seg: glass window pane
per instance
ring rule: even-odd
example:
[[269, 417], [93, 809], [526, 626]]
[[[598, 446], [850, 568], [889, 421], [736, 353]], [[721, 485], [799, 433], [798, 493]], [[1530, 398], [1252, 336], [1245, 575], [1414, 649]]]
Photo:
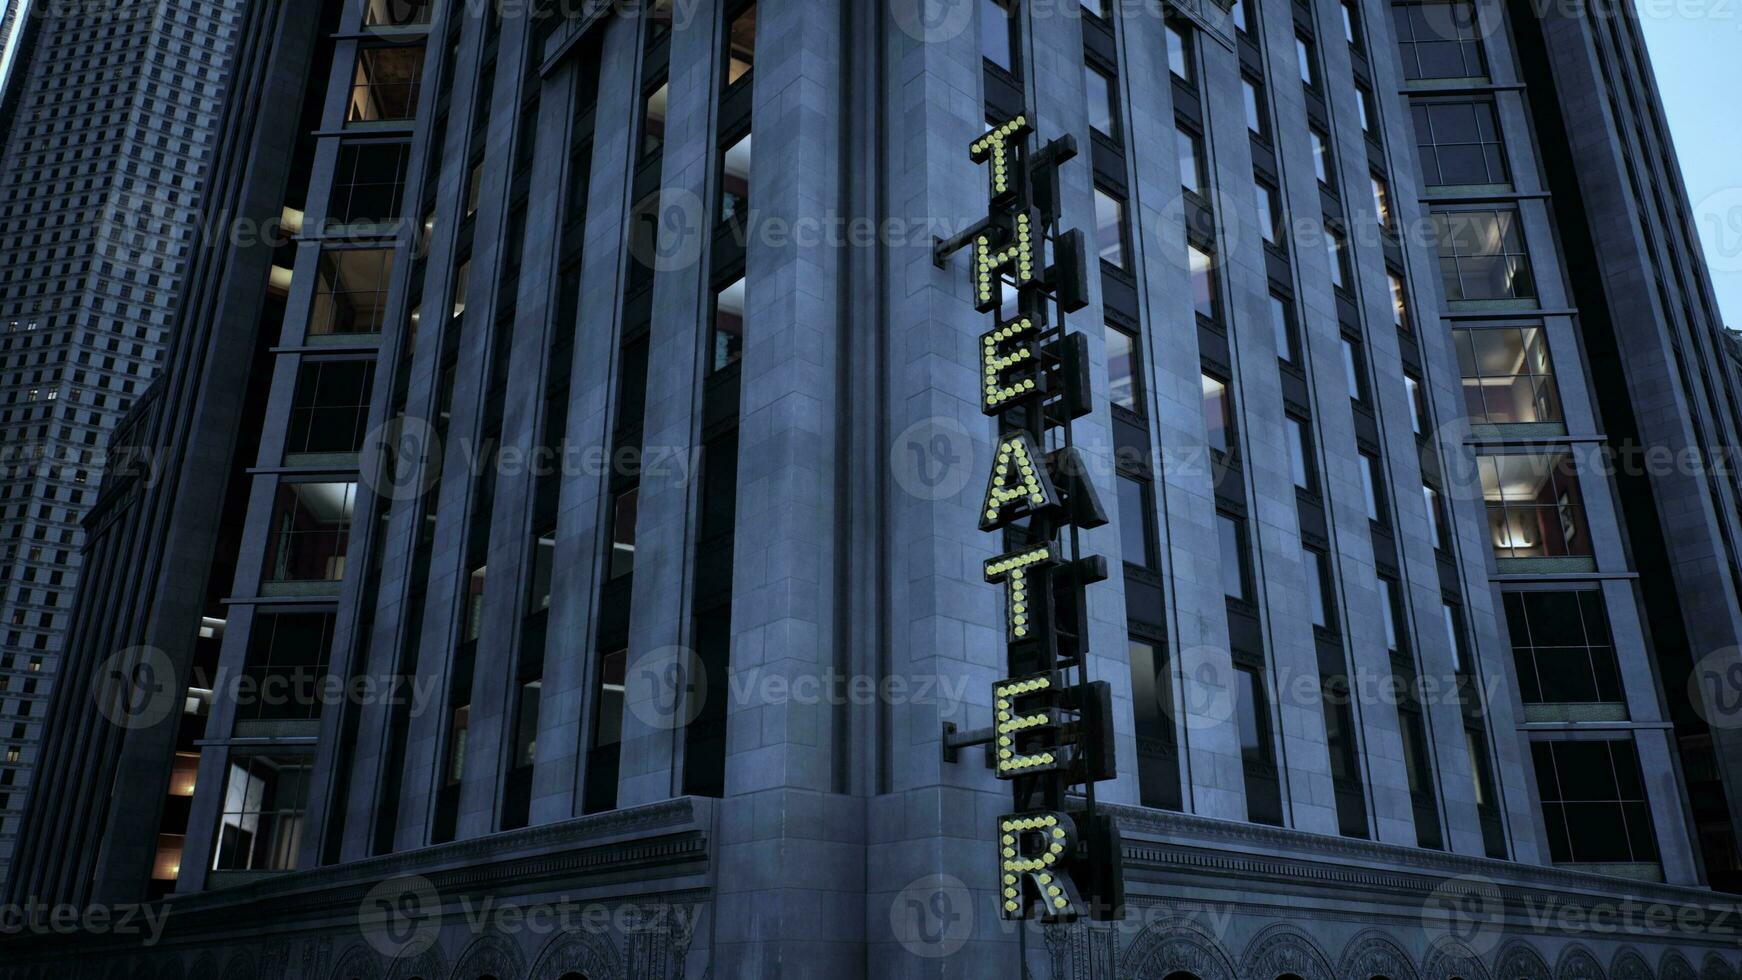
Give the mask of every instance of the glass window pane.
[[1125, 269], [1124, 220], [1124, 202], [1097, 187], [1095, 191], [1098, 253], [1101, 259], [1117, 268]]
[[1012, 74], [1016, 73], [1017, 30], [1016, 19], [1010, 7], [1000, 0], [980, 0], [981, 51], [985, 59]]
[[1212, 261], [1209, 254], [1196, 246], [1192, 245], [1188, 247], [1188, 259], [1194, 309], [1198, 316], [1213, 320], [1217, 318], [1217, 294]]
[[1247, 564], [1248, 558], [1245, 550], [1244, 529], [1240, 520], [1219, 513], [1217, 517], [1219, 548], [1221, 556], [1221, 579], [1225, 597], [1243, 600], [1247, 598]]
[[727, 85], [735, 84], [751, 71], [754, 64], [757, 21], [757, 7], [753, 2], [734, 18], [727, 33]]
[[1202, 409], [1206, 427], [1208, 447], [1223, 454], [1232, 450], [1231, 422], [1226, 383], [1208, 374], [1201, 374]]
[[1096, 131], [1110, 137], [1117, 137], [1117, 106], [1115, 100], [1115, 86], [1107, 75], [1093, 65], [1085, 64], [1084, 70], [1090, 125]]
[[1154, 558], [1149, 511], [1149, 491], [1147, 483], [1121, 475], [1118, 479], [1118, 512], [1123, 558], [1124, 562], [1153, 568]]
[[1135, 352], [1137, 347], [1135, 337], [1109, 324], [1105, 328], [1109, 382], [1109, 396], [1112, 404], [1135, 411], [1139, 411], [1140, 384]]
[[1192, 79], [1192, 57], [1191, 41], [1184, 28], [1173, 22], [1169, 22], [1166, 28], [1167, 52], [1169, 68], [1172, 75], [1189, 83]]

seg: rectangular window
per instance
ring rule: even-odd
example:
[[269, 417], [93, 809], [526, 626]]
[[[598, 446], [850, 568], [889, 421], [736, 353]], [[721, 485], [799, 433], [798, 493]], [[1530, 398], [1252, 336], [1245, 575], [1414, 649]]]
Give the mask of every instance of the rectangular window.
[[1213, 321], [1217, 320], [1219, 304], [1212, 259], [1209, 253], [1196, 245], [1188, 245], [1188, 266], [1194, 309], [1198, 316]]
[[1103, 136], [1115, 140], [1119, 137], [1117, 93], [1116, 85], [1106, 72], [1092, 64], [1085, 63], [1084, 72], [1090, 123], [1092, 129]]
[[1402, 650], [1400, 626], [1402, 614], [1397, 585], [1392, 579], [1381, 577], [1377, 580], [1381, 607], [1383, 632], [1386, 648], [1389, 652], [1395, 653]]
[[741, 277], [716, 292], [714, 298], [714, 312], [710, 342], [712, 370], [718, 371], [738, 361], [742, 355], [745, 311], [745, 279]]
[[1624, 696], [1602, 591], [1532, 591], [1511, 591], [1503, 594], [1507, 624], [1522, 698], [1526, 704], [1623, 703]]
[[1558, 864], [1604, 864], [1655, 863], [1658, 859], [1653, 827], [1636, 749], [1631, 739], [1597, 740], [1570, 740], [1534, 741], [1531, 745], [1552, 861]]
[[1453, 329], [1453, 343], [1458, 355], [1466, 412], [1472, 422], [1498, 425], [1509, 424], [1557, 422], [1563, 419], [1543, 328], [1534, 326], [1509, 326], [1484, 329]]
[[1479, 455], [1478, 462], [1494, 551], [1498, 558], [1524, 558], [1590, 556], [1591, 545], [1583, 511], [1582, 497], [1572, 457], [1567, 453], [1550, 454]]
[[286, 454], [293, 457], [309, 454], [348, 454], [360, 451], [366, 434], [374, 368], [373, 360], [322, 361], [310, 359], [301, 364], [286, 435]]
[[1328, 137], [1314, 125], [1309, 130], [1309, 137], [1313, 154], [1315, 176], [1322, 185], [1332, 185], [1333, 167]]
[[1326, 227], [1325, 232], [1325, 241], [1332, 285], [1336, 289], [1346, 291], [1352, 286], [1346, 238], [1337, 228]]
[[1352, 401], [1363, 402], [1366, 398], [1365, 378], [1359, 349], [1359, 343], [1347, 337], [1341, 337], [1341, 344], [1347, 392]]
[[1255, 205], [1258, 226], [1262, 240], [1268, 244], [1279, 247], [1282, 243], [1279, 232], [1282, 225], [1281, 200], [1277, 189], [1264, 181], [1258, 180], [1254, 183]]
[[464, 625], [463, 640], [468, 642], [477, 640], [481, 636], [485, 607], [487, 576], [487, 566], [479, 565], [471, 570], [468, 576], [466, 592], [464, 599]]
[[1176, 136], [1181, 185], [1184, 190], [1201, 196], [1205, 192], [1206, 181], [1202, 137], [1195, 133], [1182, 127], [1176, 127]]
[[1394, 326], [1400, 330], [1410, 330], [1410, 323], [1406, 290], [1401, 276], [1394, 272], [1387, 271], [1388, 285], [1391, 297]]
[[635, 567], [636, 547], [636, 526], [638, 510], [638, 487], [619, 494], [614, 501], [612, 511], [612, 551], [609, 564], [610, 578], [617, 579], [632, 573]]
[[1128, 645], [1132, 682], [1133, 721], [1136, 732], [1138, 781], [1142, 806], [1181, 810], [1180, 772], [1171, 679], [1167, 658], [1152, 644], [1132, 639]]
[[277, 755], [240, 755], [230, 758], [214, 848], [212, 871], [295, 871], [303, 833], [312, 760], [305, 756]]
[[1327, 569], [1327, 557], [1321, 552], [1308, 548], [1302, 548], [1302, 562], [1305, 575], [1305, 591], [1309, 615], [1314, 626], [1329, 629], [1335, 621], [1331, 613], [1330, 596], [1325, 584], [1330, 581]]
[[736, 84], [750, 74], [754, 64], [757, 29], [757, 8], [755, 3], [751, 3], [732, 17], [727, 32], [725, 57], [728, 87]]
[[1142, 389], [1140, 367], [1137, 361], [1138, 341], [1133, 335], [1111, 324], [1106, 324], [1104, 333], [1106, 345], [1109, 380], [1109, 395], [1111, 403], [1131, 411], [1140, 411], [1139, 403]]
[[1339, 5], [1342, 25], [1346, 42], [1352, 46], [1358, 46], [1360, 35], [1358, 29], [1359, 16], [1356, 10], [1354, 0], [1343, 0]]
[[250, 635], [244, 672], [248, 696], [236, 698], [236, 720], [241, 721], [293, 721], [319, 718], [322, 702], [317, 695], [325, 681], [335, 618], [333, 613], [265, 613], [257, 615]]
[[1132, 477], [1121, 475], [1117, 479], [1118, 513], [1123, 559], [1127, 563], [1147, 567], [1154, 567], [1155, 559], [1150, 511], [1150, 489], [1148, 483]]
[[346, 117], [346, 124], [408, 121], [415, 118], [420, 90], [425, 51], [421, 46], [364, 47], [359, 50]]
[[980, 29], [981, 51], [985, 60], [1014, 76], [1020, 71], [1016, 53], [1020, 50], [1019, 21], [1014, 11], [1005, 0], [980, 0]]
[[1510, 181], [1494, 103], [1489, 99], [1415, 103], [1411, 108], [1417, 145], [1425, 183], [1430, 187], [1459, 186], [1508, 186]]
[[1417, 378], [1410, 374], [1406, 373], [1404, 379], [1407, 400], [1409, 405], [1412, 431], [1417, 436], [1424, 434], [1425, 429], [1426, 411], [1421, 384]]
[[1448, 602], [1442, 602], [1443, 618], [1455, 673], [1463, 671], [1464, 651], [1463, 631], [1460, 625], [1461, 615], [1457, 606]]
[[348, 249], [323, 251], [318, 261], [316, 286], [308, 332], [310, 336], [377, 334], [382, 332], [393, 265], [393, 251], [389, 249]]
[[1258, 138], [1268, 141], [1269, 133], [1266, 106], [1262, 90], [1262, 84], [1248, 77], [1242, 76], [1242, 89], [1246, 120], [1249, 131]]
[[722, 153], [721, 205], [720, 216], [722, 223], [738, 229], [747, 229], [750, 215], [750, 181], [752, 158], [752, 134], [746, 133]]
[[1246, 548], [1244, 520], [1224, 514], [1217, 514], [1217, 523], [1222, 587], [1226, 598], [1246, 600], [1249, 594], [1249, 560]]
[[1297, 67], [1300, 79], [1304, 86], [1310, 89], [1316, 88], [1318, 84], [1318, 79], [1315, 56], [1312, 42], [1303, 36], [1297, 35], [1296, 40]]
[[1121, 270], [1126, 268], [1124, 201], [1097, 186], [1095, 190], [1096, 218], [1096, 238], [1099, 255], [1103, 261]]
[[1389, 231], [1394, 228], [1394, 221], [1390, 203], [1388, 187], [1384, 179], [1377, 174], [1370, 174], [1371, 187], [1377, 220], [1381, 227]]
[[1231, 20], [1237, 32], [1241, 34], [1249, 34], [1251, 30], [1250, 13], [1243, 0], [1234, 0], [1229, 10]]
[[1468, 0], [1445, 2], [1407, 3], [1396, 4], [1392, 7], [1405, 79], [1412, 80], [1460, 78], [1471, 79], [1486, 77], [1486, 70], [1481, 41], [1482, 31], [1475, 6]]
[[1432, 216], [1438, 250], [1441, 275], [1448, 300], [1510, 300], [1535, 298], [1530, 264], [1515, 208], [1435, 211]]
[[1233, 448], [1232, 417], [1230, 409], [1228, 389], [1225, 382], [1209, 374], [1201, 374], [1202, 408], [1206, 429], [1208, 446], [1212, 451], [1222, 454], [1230, 453]]
[[550, 609], [551, 602], [556, 542], [556, 526], [552, 524], [533, 534], [531, 543], [532, 559], [530, 582], [528, 593], [528, 613], [536, 613]]
[[660, 153], [664, 146], [668, 110], [669, 82], [663, 81], [648, 90], [644, 97], [642, 122], [641, 159], [646, 160]]
[[356, 484], [345, 482], [299, 482], [282, 484], [277, 491], [271, 529], [270, 557], [266, 575], [267, 581], [276, 583], [315, 582], [337, 583], [343, 579], [350, 527], [355, 503]]
[[1193, 51], [1190, 37], [1184, 27], [1170, 19], [1166, 26], [1167, 57], [1170, 71], [1173, 76], [1189, 84], [1193, 83]]
[[1269, 305], [1273, 337], [1279, 359], [1290, 362], [1295, 360], [1296, 348], [1293, 310], [1291, 300], [1272, 292], [1269, 297]]
[[1358, 112], [1363, 132], [1369, 139], [1377, 140], [1381, 132], [1377, 111], [1377, 105], [1371, 91], [1365, 84], [1356, 83], [1355, 90]]
[[404, 184], [410, 156], [409, 145], [404, 143], [348, 143], [340, 147], [327, 215], [328, 222], [341, 226], [390, 224], [401, 217]]
[[364, 27], [405, 27], [429, 24], [432, 20], [433, 0], [366, 0]]
[[1362, 462], [1360, 473], [1366, 515], [1370, 521], [1377, 522], [1381, 521], [1384, 515], [1383, 506], [1382, 481], [1379, 462], [1376, 457], [1364, 452], [1360, 454]]
[[1312, 464], [1313, 458], [1307, 424], [1292, 416], [1285, 416], [1285, 433], [1288, 443], [1289, 460], [1292, 481], [1297, 488], [1310, 491], [1314, 488]]
[[1424, 483], [1423, 490], [1424, 501], [1430, 521], [1430, 538], [1436, 550], [1443, 550], [1447, 544], [1447, 533], [1446, 516], [1443, 510], [1443, 502], [1438, 491]]

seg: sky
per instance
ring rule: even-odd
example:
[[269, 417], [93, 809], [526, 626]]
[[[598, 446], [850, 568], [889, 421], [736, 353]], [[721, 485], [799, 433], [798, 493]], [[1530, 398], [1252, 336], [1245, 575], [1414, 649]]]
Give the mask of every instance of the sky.
[[1742, 0], [1635, 0], [1682, 170], [1694, 219], [1700, 235], [1722, 313], [1728, 325], [1742, 330], [1742, 111]]

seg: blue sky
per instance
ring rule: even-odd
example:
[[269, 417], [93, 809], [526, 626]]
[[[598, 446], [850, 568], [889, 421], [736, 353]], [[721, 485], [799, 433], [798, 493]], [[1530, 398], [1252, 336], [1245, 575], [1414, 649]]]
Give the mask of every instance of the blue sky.
[[1636, 5], [1657, 78], [1692, 208], [1723, 315], [1730, 326], [1742, 329], [1742, 112], [1742, 2], [1727, 0], [1641, 0]]

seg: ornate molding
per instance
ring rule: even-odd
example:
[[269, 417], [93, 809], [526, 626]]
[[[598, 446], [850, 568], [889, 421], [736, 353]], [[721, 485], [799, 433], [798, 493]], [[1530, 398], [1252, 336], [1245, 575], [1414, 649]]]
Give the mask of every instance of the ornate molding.
[[1583, 946], [1575, 944], [1564, 950], [1557, 965], [1555, 977], [1559, 980], [1608, 980], [1605, 972], [1595, 956]]
[[1368, 930], [1351, 938], [1339, 960], [1336, 976], [1345, 980], [1369, 980], [1373, 977], [1385, 977], [1391, 980], [1418, 980], [1418, 974], [1412, 961], [1403, 948], [1386, 935], [1376, 930]]
[[1553, 974], [1545, 960], [1537, 951], [1522, 940], [1513, 940], [1504, 946], [1496, 960], [1494, 975], [1512, 980], [1553, 980]]
[[1237, 974], [1227, 952], [1216, 938], [1194, 923], [1181, 919], [1167, 919], [1150, 924], [1134, 940], [1121, 961], [1118, 976], [1124, 980], [1164, 980], [1177, 971], [1191, 972], [1202, 980], [1236, 980]]
[[1616, 952], [1609, 970], [1609, 980], [1654, 980], [1654, 974], [1647, 962], [1639, 952], [1629, 947], [1624, 947]]
[[518, 978], [527, 976], [524, 958], [518, 946], [511, 940], [497, 934], [488, 934], [476, 938], [459, 958], [452, 975], [466, 978], [490, 976], [503, 980], [511, 977]]
[[1271, 977], [1292, 974], [1306, 980], [1337, 980], [1327, 958], [1311, 940], [1291, 924], [1279, 923], [1266, 928], [1250, 943], [1242, 961], [1242, 975], [1248, 977]]
[[1699, 980], [1698, 975], [1692, 965], [1682, 953], [1674, 949], [1670, 949], [1663, 952], [1658, 973], [1659, 980]]
[[347, 947], [327, 974], [333, 980], [381, 980], [383, 973], [380, 955], [372, 948], [360, 941]]
[[1735, 969], [1716, 952], [1708, 952], [1702, 963], [1699, 974], [1699, 980], [1736, 980], [1737, 976]]
[[589, 933], [563, 933], [553, 938], [540, 953], [529, 976], [530, 980], [556, 980], [571, 972], [577, 972], [592, 980], [628, 980], [623, 965], [621, 955], [608, 936]]
[[1435, 944], [1425, 957], [1421, 973], [1423, 980], [1490, 980], [1490, 974], [1475, 953], [1462, 943], [1446, 940]]
[[387, 971], [388, 980], [444, 980], [450, 976], [448, 964], [439, 943], [427, 948], [414, 957], [398, 957]]

